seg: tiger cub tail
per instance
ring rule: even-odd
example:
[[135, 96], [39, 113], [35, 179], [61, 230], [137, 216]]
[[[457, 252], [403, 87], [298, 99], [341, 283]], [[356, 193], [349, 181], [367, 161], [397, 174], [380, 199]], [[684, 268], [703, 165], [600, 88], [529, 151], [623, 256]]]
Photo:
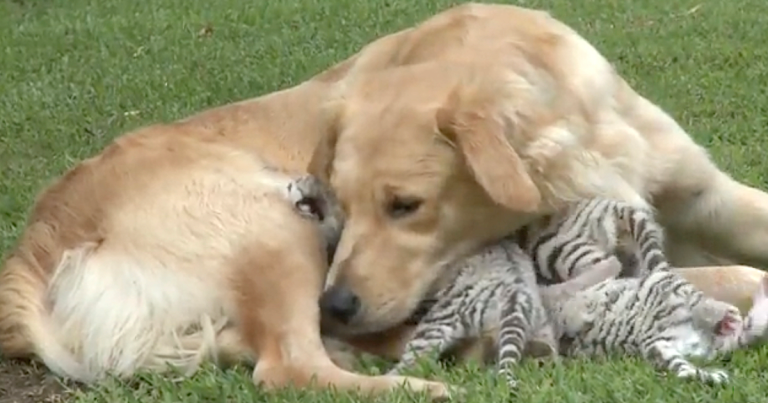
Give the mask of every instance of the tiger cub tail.
[[501, 308], [498, 339], [498, 373], [505, 378], [509, 387], [513, 389], [517, 387], [518, 382], [514, 374], [514, 369], [520, 361], [526, 346], [531, 336], [535, 334], [534, 327], [536, 312], [537, 299], [534, 295], [537, 290], [526, 288], [520, 288], [511, 292], [510, 296], [505, 301]]

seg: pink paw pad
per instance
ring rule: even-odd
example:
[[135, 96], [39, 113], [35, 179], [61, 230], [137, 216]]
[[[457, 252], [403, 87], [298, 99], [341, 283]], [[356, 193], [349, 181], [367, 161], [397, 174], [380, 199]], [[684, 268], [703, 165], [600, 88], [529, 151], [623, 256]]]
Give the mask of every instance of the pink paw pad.
[[740, 330], [742, 326], [742, 322], [741, 318], [735, 315], [729, 313], [724, 316], [717, 324], [715, 330], [716, 334], [724, 336], [732, 335], [736, 333]]

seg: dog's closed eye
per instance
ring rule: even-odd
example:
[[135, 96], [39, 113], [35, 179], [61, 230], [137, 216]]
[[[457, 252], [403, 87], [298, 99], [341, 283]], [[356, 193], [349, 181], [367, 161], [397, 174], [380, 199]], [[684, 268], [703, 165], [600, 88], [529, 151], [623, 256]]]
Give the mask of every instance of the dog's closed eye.
[[423, 202], [421, 199], [410, 197], [393, 197], [388, 203], [386, 207], [387, 213], [390, 217], [397, 219], [407, 216], [415, 212], [419, 209]]

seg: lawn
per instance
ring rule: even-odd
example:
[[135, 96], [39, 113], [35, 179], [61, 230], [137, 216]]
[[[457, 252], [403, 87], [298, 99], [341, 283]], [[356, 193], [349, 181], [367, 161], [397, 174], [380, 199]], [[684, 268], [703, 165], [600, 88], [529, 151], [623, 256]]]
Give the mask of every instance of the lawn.
[[[36, 192], [77, 160], [94, 153], [120, 133], [150, 123], [178, 119], [205, 108], [270, 92], [300, 82], [378, 36], [410, 25], [456, 2], [440, 0], [407, 1], [403, 0], [155, 0], [140, 2], [113, 0], [0, 0], [0, 249], [9, 250], [19, 233]], [[767, 143], [761, 139], [768, 114], [768, 35], [768, 3], [764, 0], [714, 1], [547, 0], [522, 2], [526, 6], [546, 8], [576, 28], [611, 59], [634, 86], [673, 114], [727, 172], [750, 184], [764, 188], [768, 162], [764, 156]], [[530, 402], [765, 402], [767, 349], [741, 352], [730, 360], [712, 364], [730, 370], [733, 382], [727, 387], [709, 387], [671, 379], [636, 361], [616, 359], [543, 365], [526, 364], [519, 371], [522, 384], [515, 400]], [[361, 398], [327, 392], [288, 391], [268, 395], [252, 386], [247, 369], [220, 371], [208, 368], [189, 380], [179, 381], [149, 375], [130, 383], [108, 382], [95, 388], [58, 396], [71, 402], [254, 402], [354, 402]], [[449, 370], [432, 368], [420, 374], [467, 386], [469, 403], [509, 400], [509, 394], [490, 371], [466, 368]], [[399, 393], [377, 400], [388, 403], [422, 399]], [[0, 403], [13, 401], [1, 388], [12, 386], [0, 379]], [[28, 378], [31, 394], [41, 380]], [[29, 396], [24, 402], [42, 400]]]

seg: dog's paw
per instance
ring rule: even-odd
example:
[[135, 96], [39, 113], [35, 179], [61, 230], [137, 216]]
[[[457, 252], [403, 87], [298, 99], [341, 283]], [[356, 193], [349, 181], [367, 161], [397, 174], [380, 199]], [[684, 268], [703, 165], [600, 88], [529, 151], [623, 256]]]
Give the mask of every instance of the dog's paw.
[[747, 345], [762, 344], [768, 340], [768, 275], [761, 280], [761, 282], [753, 297], [752, 306], [745, 317], [743, 329], [743, 344]]
[[466, 395], [466, 390], [460, 387], [439, 382], [429, 382], [430, 384], [428, 388], [428, 391], [432, 401], [440, 401], [457, 400], [461, 398]]
[[431, 401], [439, 402], [458, 399], [456, 398], [466, 395], [465, 389], [444, 383], [435, 381], [431, 381], [410, 377], [403, 377], [403, 381], [400, 385], [413, 392], [426, 392]]

